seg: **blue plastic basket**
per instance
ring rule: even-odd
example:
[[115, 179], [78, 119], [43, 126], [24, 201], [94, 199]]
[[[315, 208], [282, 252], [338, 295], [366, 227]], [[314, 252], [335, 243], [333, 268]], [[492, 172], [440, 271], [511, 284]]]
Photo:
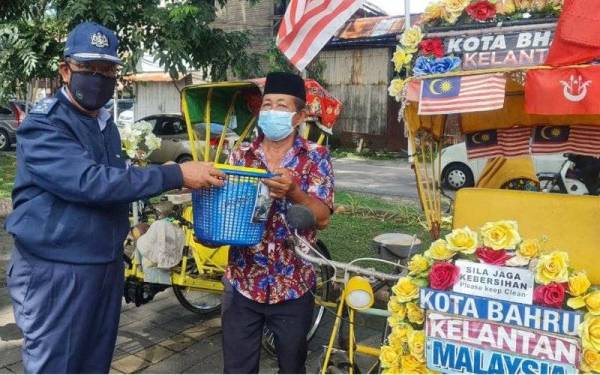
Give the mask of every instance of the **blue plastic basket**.
[[219, 246], [223, 245], [240, 246], [254, 246], [262, 240], [265, 228], [265, 222], [253, 222], [253, 216], [258, 186], [261, 178], [268, 178], [273, 176], [267, 171], [247, 168], [217, 165], [227, 176], [224, 187], [214, 187], [196, 190], [192, 192], [192, 198], [194, 222], [194, 230], [196, 238], [205, 244]]

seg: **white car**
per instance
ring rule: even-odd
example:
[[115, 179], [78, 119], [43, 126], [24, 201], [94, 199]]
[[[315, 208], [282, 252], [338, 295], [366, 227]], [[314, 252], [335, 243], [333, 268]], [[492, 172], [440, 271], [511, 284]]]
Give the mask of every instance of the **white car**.
[[122, 112], [121, 112], [118, 117], [117, 123], [126, 125], [129, 124], [133, 124], [134, 122], [134, 114], [133, 110], [126, 110]]
[[[441, 152], [442, 181], [445, 187], [455, 190], [465, 187], [473, 187], [478, 179], [486, 164], [488, 158], [468, 159], [465, 141], [445, 148]], [[558, 173], [565, 160], [564, 154], [550, 154], [548, 155], [534, 155], [533, 159], [536, 170], [536, 174], [543, 173]]]

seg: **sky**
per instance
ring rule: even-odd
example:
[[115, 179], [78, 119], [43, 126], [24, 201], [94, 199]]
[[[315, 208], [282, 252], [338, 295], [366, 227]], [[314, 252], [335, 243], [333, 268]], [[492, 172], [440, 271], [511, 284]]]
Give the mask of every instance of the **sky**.
[[[404, 0], [368, 0], [375, 4], [383, 9], [391, 15], [404, 15]], [[430, 1], [431, 0], [410, 0], [410, 7], [411, 13], [418, 13], [422, 12]]]

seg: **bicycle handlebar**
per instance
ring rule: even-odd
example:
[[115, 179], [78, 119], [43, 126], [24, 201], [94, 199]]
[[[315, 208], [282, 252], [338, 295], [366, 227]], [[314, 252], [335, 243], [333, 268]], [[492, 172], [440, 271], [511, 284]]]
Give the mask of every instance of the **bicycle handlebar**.
[[[391, 274], [361, 267], [346, 263], [327, 259], [322, 257], [313, 256], [303, 252], [298, 242], [301, 242], [309, 248], [310, 250], [319, 254], [317, 250], [309, 243], [299, 236], [296, 229], [294, 232], [294, 251], [300, 258], [315, 264], [334, 267], [332, 268], [342, 269], [347, 272], [352, 272], [364, 275], [365, 276], [372, 277], [383, 280], [391, 280], [395, 281], [401, 278], [402, 276], [398, 274]], [[399, 267], [405, 268], [399, 264], [393, 264]]]

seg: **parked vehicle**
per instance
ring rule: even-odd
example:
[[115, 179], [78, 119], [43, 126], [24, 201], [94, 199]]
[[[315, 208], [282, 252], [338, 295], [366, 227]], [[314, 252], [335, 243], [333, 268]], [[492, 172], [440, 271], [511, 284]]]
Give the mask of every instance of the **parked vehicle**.
[[[162, 141], [160, 149], [153, 152], [149, 157], [151, 163], [163, 163], [169, 161], [174, 161], [181, 163], [192, 160], [191, 144], [188, 139], [187, 131], [184, 120], [180, 114], [159, 114], [147, 116], [139, 120], [151, 123], [154, 127], [153, 132], [156, 136], [160, 137]], [[223, 124], [211, 123], [211, 134], [210, 145], [211, 149], [215, 149], [218, 145], [223, 127]], [[226, 135], [224, 142], [224, 157], [228, 156], [229, 146], [233, 145], [239, 137], [235, 132], [229, 131]], [[204, 135], [205, 129], [205, 123], [194, 124], [195, 130], [200, 134]], [[198, 148], [203, 149], [205, 141], [196, 141]]]
[[565, 154], [566, 158], [559, 172], [555, 173], [539, 173], [540, 187], [544, 192], [551, 192], [575, 195], [600, 195], [600, 159], [589, 156], [585, 156], [570, 154]]
[[132, 124], [134, 121], [134, 114], [133, 110], [125, 110], [118, 115], [117, 124], [121, 124], [125, 125], [128, 124]]
[[[16, 131], [25, 117], [26, 113], [26, 101], [11, 100], [5, 105], [0, 106], [0, 151], [7, 151], [12, 145], [16, 143]], [[31, 104], [29, 104], [29, 105], [31, 109]]]
[[[488, 159], [489, 158], [467, 159], [466, 143], [463, 142], [444, 148], [441, 153], [441, 160], [442, 182], [444, 186], [450, 189], [455, 190], [465, 187], [473, 187], [478, 179]], [[566, 159], [562, 154], [552, 154], [548, 155], [534, 155], [533, 158], [537, 174], [548, 173], [558, 173]]]

